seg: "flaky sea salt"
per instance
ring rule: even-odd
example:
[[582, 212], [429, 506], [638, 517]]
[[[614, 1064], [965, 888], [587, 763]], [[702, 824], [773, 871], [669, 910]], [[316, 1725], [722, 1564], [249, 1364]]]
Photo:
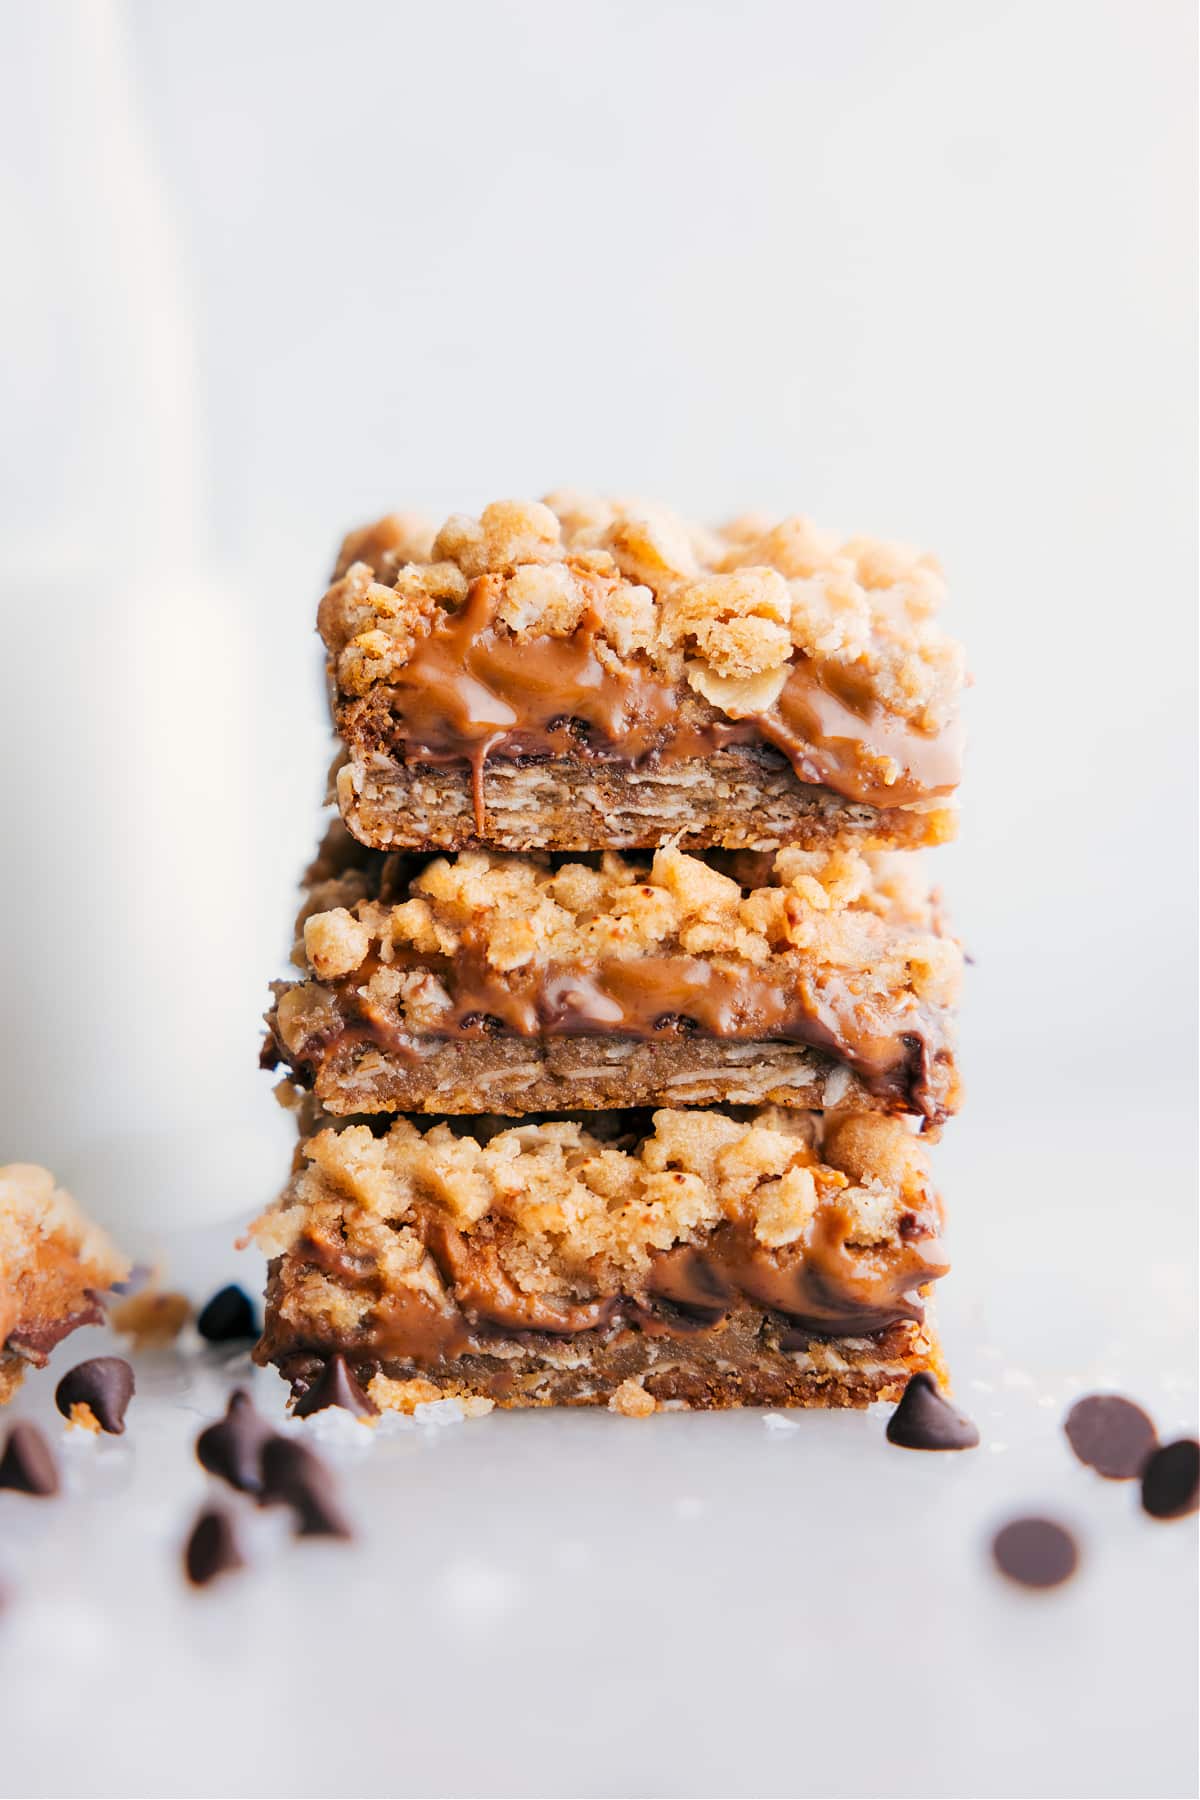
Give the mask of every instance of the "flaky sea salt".
[[441, 1426], [458, 1423], [464, 1420], [466, 1416], [461, 1401], [454, 1396], [435, 1401], [418, 1403], [414, 1408], [413, 1417], [420, 1424], [435, 1426]]

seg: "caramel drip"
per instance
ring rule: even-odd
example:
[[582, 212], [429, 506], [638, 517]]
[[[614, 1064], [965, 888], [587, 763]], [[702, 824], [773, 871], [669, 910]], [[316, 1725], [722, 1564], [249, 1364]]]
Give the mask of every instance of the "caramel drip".
[[424, 1366], [460, 1355], [470, 1344], [470, 1332], [463, 1314], [451, 1304], [439, 1307], [425, 1295], [409, 1288], [383, 1294], [373, 1307], [369, 1332], [370, 1347], [378, 1354], [416, 1362]]
[[613, 1296], [577, 1305], [549, 1295], [523, 1292], [507, 1277], [492, 1247], [475, 1243], [430, 1208], [418, 1221], [418, 1230], [443, 1279], [468, 1318], [515, 1331], [537, 1331], [567, 1336], [597, 1328], [609, 1322], [617, 1305]]
[[889, 808], [951, 793], [960, 778], [961, 732], [957, 725], [929, 735], [879, 706], [866, 686], [845, 679], [840, 692], [801, 655], [774, 706], [742, 720], [715, 718], [697, 727], [680, 718], [681, 703], [699, 704], [689, 688], [663, 679], [644, 661], [613, 665], [598, 654], [606, 582], [578, 567], [575, 574], [592, 592], [589, 604], [571, 636], [518, 638], [495, 617], [504, 588], [500, 576], [476, 579], [461, 610], [444, 613], [432, 631], [416, 644], [406, 665], [395, 673], [387, 690], [390, 746], [415, 762], [467, 761], [472, 769], [476, 827], [483, 836], [486, 823], [482, 779], [487, 758], [585, 757], [628, 765], [666, 766], [737, 744], [768, 743], [786, 756], [801, 781], [825, 786], [857, 802]]
[[671, 689], [639, 669], [612, 672], [596, 656], [602, 586], [591, 578], [594, 597], [570, 637], [520, 640], [495, 619], [504, 588], [499, 576], [478, 578], [460, 612], [445, 614], [431, 633], [417, 643], [407, 664], [393, 676], [389, 697], [399, 723], [395, 734], [415, 760], [467, 759], [472, 765], [477, 830], [484, 832], [482, 769], [489, 754], [528, 754], [531, 739], [541, 754], [566, 753], [580, 749], [570, 722], [580, 720], [605, 744], [621, 747], [622, 754], [634, 762], [660, 746], [676, 704]]
[[904, 1319], [920, 1323], [924, 1313], [915, 1291], [948, 1271], [939, 1240], [934, 1236], [912, 1237], [874, 1252], [852, 1250], [853, 1221], [845, 1209], [832, 1202], [819, 1210], [805, 1242], [772, 1251], [759, 1244], [748, 1229], [732, 1225], [720, 1227], [702, 1247], [680, 1247], [655, 1257], [647, 1285], [649, 1293], [717, 1324], [739, 1297], [786, 1316], [791, 1322], [817, 1335], [853, 1335], [877, 1331]]
[[[876, 806], [902, 806], [921, 798], [949, 795], [960, 779], [964, 735], [959, 720], [934, 735], [918, 732], [908, 721], [887, 712], [866, 694], [840, 695], [817, 675], [809, 659], [796, 663], [774, 707], [755, 717], [761, 736], [788, 756], [799, 779], [827, 786], [854, 800]], [[877, 761], [888, 758], [900, 771], [890, 785], [881, 775]]]

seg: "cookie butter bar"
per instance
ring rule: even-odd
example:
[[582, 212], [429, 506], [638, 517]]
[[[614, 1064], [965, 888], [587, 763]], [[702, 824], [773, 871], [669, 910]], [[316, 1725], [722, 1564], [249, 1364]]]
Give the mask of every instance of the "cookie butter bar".
[[841, 1117], [766, 1108], [744, 1118], [717, 1111], [665, 1110], [509, 1125], [477, 1119], [428, 1127], [400, 1118], [381, 1136], [362, 1123], [322, 1131], [302, 1146], [297, 1171], [278, 1205], [257, 1222], [252, 1234], [271, 1260], [264, 1335], [254, 1354], [278, 1365], [299, 1396], [339, 1354], [378, 1405], [404, 1408], [442, 1394], [512, 1406], [609, 1403], [626, 1412], [652, 1411], [658, 1401], [705, 1407], [747, 1404], [858, 1405], [899, 1395], [914, 1370], [941, 1367], [938, 1347], [924, 1315], [928, 1285], [945, 1272], [939, 1200], [930, 1183], [926, 1146], [898, 1121], [875, 1115]]
[[671, 1103], [761, 1103], [912, 1113], [936, 1127], [958, 1102], [953, 1023], [963, 955], [942, 925], [916, 859], [837, 848], [690, 855], [676, 849], [578, 858], [471, 853], [426, 859], [366, 851], [335, 831], [313, 868], [296, 957], [306, 978], [276, 985], [265, 1061], [285, 1064], [327, 1111], [341, 1116], [389, 1111], [530, 1113]]
[[0, 1404], [10, 1398], [28, 1365], [43, 1366], [55, 1345], [77, 1327], [101, 1322], [103, 1314], [98, 1297], [127, 1276], [129, 1267], [101, 1230], [89, 1222], [69, 1194], [56, 1187], [51, 1173], [37, 1166], [16, 1164], [0, 1167]]
[[959, 778], [962, 651], [934, 622], [944, 587], [935, 562], [897, 545], [830, 538], [802, 519], [742, 518], [718, 532], [688, 526], [662, 510], [561, 494], [544, 503], [498, 502], [476, 519], [454, 515], [436, 535], [415, 520], [395, 515], [346, 539], [333, 585], [319, 606], [337, 728], [347, 752], [335, 778], [340, 811], [354, 834], [375, 847], [549, 849], [652, 847], [677, 838], [685, 847], [815, 845], [849, 833], [865, 844], [905, 847], [941, 842], [954, 832], [951, 797]]

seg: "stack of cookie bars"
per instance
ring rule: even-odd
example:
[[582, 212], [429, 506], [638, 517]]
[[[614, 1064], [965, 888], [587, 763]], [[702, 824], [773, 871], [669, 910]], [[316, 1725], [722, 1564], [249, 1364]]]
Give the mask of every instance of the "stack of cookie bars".
[[893, 544], [828, 538], [802, 519], [741, 518], [719, 531], [694, 528], [657, 509], [562, 494], [453, 517], [438, 531], [397, 515], [348, 537], [319, 612], [338, 736], [337, 821], [308, 873], [292, 980], [276, 984], [264, 1061], [285, 1068], [304, 1137], [289, 1187], [254, 1231], [271, 1260], [261, 1361], [276, 1363], [300, 1398], [334, 1368], [384, 1407], [455, 1395], [471, 1405], [607, 1404], [634, 1415], [665, 1405], [858, 1405], [899, 1396], [913, 1371], [942, 1369], [929, 1315], [931, 1284], [947, 1270], [928, 1148], [959, 1101], [953, 1030], [963, 960], [914, 852], [954, 834], [963, 654], [935, 622], [944, 586], [935, 562]]

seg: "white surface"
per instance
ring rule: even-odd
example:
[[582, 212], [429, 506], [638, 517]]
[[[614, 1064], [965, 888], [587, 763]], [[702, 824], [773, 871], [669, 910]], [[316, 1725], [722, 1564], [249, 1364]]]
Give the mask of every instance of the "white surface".
[[[1065, 1398], [1100, 1375], [1152, 1402], [1165, 1428], [1194, 1425], [1195, 1234], [1193, 1137], [1195, 492], [1194, 9], [1183, 0], [919, 0], [410, 4], [211, 0], [203, 8], [70, 1], [9, 10], [0, 76], [0, 233], [12, 249], [0, 293], [3, 832], [0, 1158], [45, 1159], [142, 1254], [187, 1225], [244, 1218], [268, 1197], [288, 1150], [253, 1056], [266, 979], [283, 965], [292, 880], [312, 844], [326, 752], [311, 617], [341, 527], [399, 502], [439, 512], [565, 482], [646, 492], [703, 515], [759, 504], [933, 545], [943, 556], [976, 676], [962, 842], [938, 858], [974, 955], [963, 1033], [971, 1103], [938, 1152], [957, 1261], [941, 1308], [960, 1389], [994, 1446], [948, 1467], [886, 1451], [876, 1421], [816, 1419], [773, 1433], [754, 1418], [499, 1420], [381, 1446], [354, 1476], [354, 1503], [385, 1559], [305, 1550], [222, 1597], [179, 1593], [173, 1547], [200, 1480], [182, 1453], [206, 1397], [188, 1384], [141, 1410], [127, 1446], [78, 1457], [79, 1502], [38, 1510], [1, 1495], [0, 1550], [31, 1597], [5, 1623], [1, 1780], [14, 1792], [1170, 1794], [1193, 1784], [1192, 1528], [1154, 1529], [1068, 1461], [1054, 1423]], [[1088, 1570], [1068, 1593], [1040, 1601], [1000, 1591], [980, 1565], [981, 1538], [1010, 1503], [1061, 1507], [1087, 1529]], [[202, 1290], [233, 1227], [215, 1223], [206, 1251], [177, 1252], [179, 1278]], [[885, 1668], [889, 1699], [868, 1722], [852, 1686]]]
[[[1117, 1387], [1146, 1403], [1165, 1438], [1195, 1429], [1194, 1305], [1176, 1208], [1187, 1143], [1171, 1119], [1131, 1119], [1109, 1134], [1074, 1126], [1064, 1143], [1035, 1143], [978, 1119], [944, 1146], [961, 1203], [941, 1315], [961, 1402], [982, 1427], [982, 1448], [960, 1456], [923, 1456], [886, 1445], [881, 1415], [792, 1414], [783, 1428], [754, 1413], [627, 1420], [605, 1414], [512, 1414], [380, 1438], [336, 1414], [332, 1447], [362, 1539], [353, 1546], [290, 1544], [252, 1514], [255, 1569], [195, 1596], [182, 1584], [178, 1549], [207, 1485], [190, 1445], [243, 1368], [207, 1356], [141, 1363], [124, 1441], [68, 1443], [69, 1495], [50, 1503], [0, 1493], [0, 1575], [19, 1589], [0, 1630], [0, 1684], [6, 1720], [0, 1788], [7, 1795], [302, 1795], [1175, 1796], [1195, 1793], [1196, 1520], [1159, 1525], [1140, 1516], [1133, 1486], [1104, 1482], [1074, 1462], [1059, 1429], [1067, 1404], [1092, 1387]], [[1068, 1587], [1044, 1596], [1011, 1589], [987, 1565], [990, 1530], [1027, 1509], [1062, 1518], [1082, 1539], [1083, 1569]], [[67, 1435], [50, 1402], [55, 1374], [103, 1340], [94, 1332], [57, 1351], [52, 1371], [28, 1383], [17, 1406]], [[200, 1291], [237, 1265], [218, 1237], [176, 1264]], [[283, 1385], [269, 1371], [255, 1377], [260, 1407], [281, 1414]]]

